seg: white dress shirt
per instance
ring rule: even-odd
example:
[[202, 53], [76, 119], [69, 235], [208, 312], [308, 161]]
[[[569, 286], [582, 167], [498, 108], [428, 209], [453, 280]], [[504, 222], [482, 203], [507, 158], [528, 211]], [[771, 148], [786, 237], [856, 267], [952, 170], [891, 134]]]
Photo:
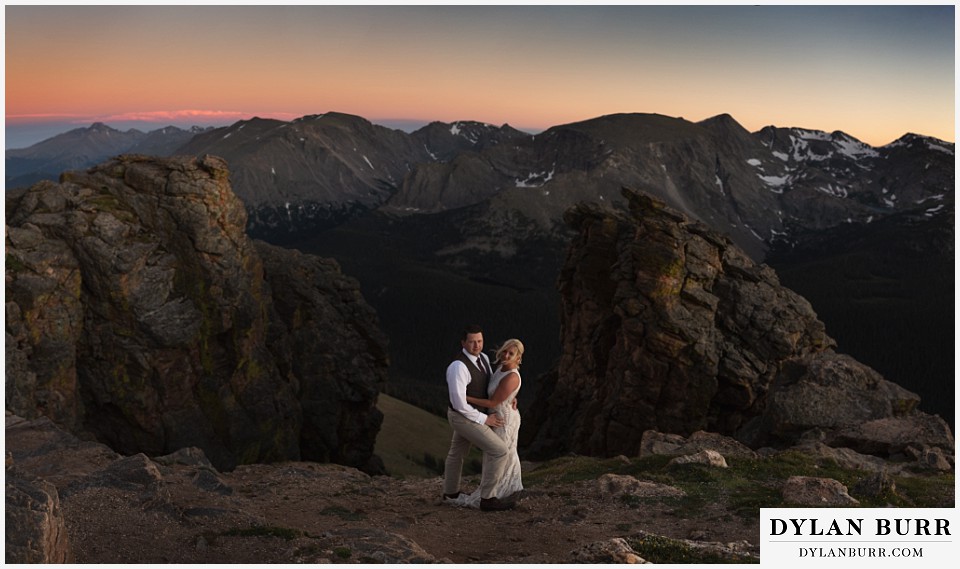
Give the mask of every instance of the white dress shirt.
[[[466, 400], [466, 389], [471, 380], [471, 375], [465, 364], [458, 359], [453, 361], [446, 370], [446, 379], [448, 386], [449, 400], [454, 410], [460, 413], [469, 420], [482, 424], [486, 421], [487, 415], [468, 404]], [[465, 350], [462, 351], [471, 361], [475, 361], [477, 357], [481, 357], [489, 371], [490, 367], [489, 358], [481, 352], [480, 356], [474, 356]]]

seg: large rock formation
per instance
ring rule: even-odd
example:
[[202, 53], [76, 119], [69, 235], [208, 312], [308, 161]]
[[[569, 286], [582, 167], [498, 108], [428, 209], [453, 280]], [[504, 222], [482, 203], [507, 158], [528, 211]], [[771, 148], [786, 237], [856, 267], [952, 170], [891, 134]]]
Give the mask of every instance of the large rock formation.
[[[562, 299], [562, 354], [557, 368], [547, 376], [526, 424], [526, 442], [535, 456], [570, 451], [593, 455], [638, 454], [643, 432], [649, 429], [685, 435], [701, 430], [733, 435], [752, 446], [793, 444], [812, 428], [835, 434], [834, 440], [861, 423], [898, 417], [914, 424], [935, 422], [934, 434], [915, 444], [953, 448], [952, 436], [943, 420], [914, 411], [920, 399], [850, 357], [833, 352], [835, 345], [807, 301], [780, 284], [772, 268], [754, 263], [728, 239], [687, 218], [649, 195], [624, 189], [629, 212], [584, 205], [570, 209], [565, 220], [580, 233], [571, 246], [558, 283]], [[895, 454], [906, 446], [905, 440], [882, 448], [873, 440], [863, 452]], [[842, 441], [856, 449], [856, 437], [852, 433]]]
[[377, 384], [386, 378], [385, 340], [355, 281], [341, 274], [336, 263], [256, 244], [245, 236], [246, 212], [229, 186], [227, 165], [220, 158], [158, 159], [128, 155], [83, 172], [64, 175], [60, 183], [42, 182], [7, 199], [6, 280], [6, 408], [26, 418], [46, 416], [75, 433], [86, 432], [124, 454], [162, 455], [190, 445], [202, 448], [220, 469], [244, 463], [304, 458], [367, 467], [381, 416], [375, 408]]

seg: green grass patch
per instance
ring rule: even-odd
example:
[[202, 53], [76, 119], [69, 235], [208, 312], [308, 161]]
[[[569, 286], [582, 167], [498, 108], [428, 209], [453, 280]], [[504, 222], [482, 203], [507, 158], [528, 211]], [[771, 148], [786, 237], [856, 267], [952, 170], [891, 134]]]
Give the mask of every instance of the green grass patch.
[[782, 485], [792, 476], [832, 478], [844, 484], [862, 507], [954, 507], [954, 474], [894, 477], [895, 489], [877, 496], [859, 495], [856, 490], [857, 483], [870, 476], [870, 472], [844, 468], [831, 459], [820, 459], [798, 452], [785, 452], [775, 456], [754, 459], [728, 458], [729, 469], [696, 464], [669, 465], [670, 456], [654, 456], [631, 460], [628, 465], [620, 459], [604, 459], [576, 456], [563, 457], [546, 462], [524, 476], [524, 484], [529, 488], [597, 479], [607, 473], [633, 476], [639, 479], [676, 487], [687, 493], [684, 497], [648, 498], [627, 495], [620, 498], [623, 504], [633, 509], [658, 504], [672, 508], [672, 513], [683, 518], [693, 518], [703, 515], [703, 510], [712, 504], [720, 505], [742, 521], [749, 522], [758, 519], [761, 508], [791, 506], [782, 499]]
[[547, 462], [528, 474], [524, 475], [523, 481], [525, 486], [534, 487], [541, 485], [546, 485], [568, 483], [586, 480], [594, 480], [607, 473], [624, 474], [624, 464], [618, 459], [602, 459], [580, 456], [570, 456], [555, 459]]
[[759, 564], [759, 559], [749, 556], [724, 556], [717, 553], [692, 547], [682, 542], [661, 536], [646, 536], [641, 538], [627, 539], [628, 543], [643, 559], [656, 564], [739, 564], [744, 563]]
[[955, 501], [955, 473], [950, 473], [932, 477], [895, 477], [896, 492], [910, 501], [910, 506], [924, 508], [954, 507]]
[[[432, 477], [443, 475], [444, 465], [452, 435], [452, 430], [446, 418], [437, 416], [408, 403], [381, 393], [378, 397], [377, 407], [384, 415], [383, 423], [376, 439], [374, 451], [383, 460], [388, 472], [393, 476]], [[468, 456], [463, 469], [463, 475], [479, 474], [482, 465], [480, 451], [474, 448]]]
[[15, 272], [22, 272], [26, 270], [27, 266], [21, 261], [16, 257], [10, 254], [11, 253], [6, 253], [5, 262], [5, 270]]

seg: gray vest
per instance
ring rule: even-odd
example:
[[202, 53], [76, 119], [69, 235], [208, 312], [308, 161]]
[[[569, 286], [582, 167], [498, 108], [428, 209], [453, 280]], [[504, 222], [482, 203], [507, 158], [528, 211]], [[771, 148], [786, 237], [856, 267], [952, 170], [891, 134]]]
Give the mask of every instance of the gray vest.
[[[470, 374], [471, 380], [466, 389], [466, 395], [482, 399], [488, 399], [487, 389], [490, 378], [488, 374], [478, 369], [475, 358], [466, 354], [461, 352], [457, 360], [461, 361], [467, 368]], [[485, 409], [481, 407], [473, 406], [479, 409]]]

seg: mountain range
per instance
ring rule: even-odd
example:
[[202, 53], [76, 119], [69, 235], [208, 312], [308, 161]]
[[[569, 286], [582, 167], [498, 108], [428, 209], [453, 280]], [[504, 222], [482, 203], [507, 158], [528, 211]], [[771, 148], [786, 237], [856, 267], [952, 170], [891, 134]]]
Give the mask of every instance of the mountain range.
[[[651, 194], [672, 208], [725, 234], [756, 261], [768, 261], [798, 293], [808, 296], [841, 348], [859, 343], [875, 356], [854, 355], [891, 377], [923, 396], [926, 408], [952, 420], [952, 403], [940, 395], [953, 384], [952, 363], [952, 319], [927, 316], [953, 314], [952, 275], [943, 272], [953, 264], [954, 144], [910, 133], [883, 147], [872, 147], [844, 133], [769, 126], [751, 134], [727, 114], [696, 122], [655, 114], [616, 114], [554, 127], [533, 136], [513, 128], [470, 121], [431, 124], [411, 133], [385, 128], [353, 115], [330, 113], [286, 121], [256, 118], [221, 128], [122, 133], [100, 124], [66, 133], [25, 149], [7, 151], [7, 188], [96, 164], [107, 153], [217, 155], [228, 161], [231, 185], [248, 210], [248, 234], [275, 243], [338, 259], [346, 273], [356, 277], [391, 340], [391, 389], [410, 401], [434, 390], [465, 321], [484, 322], [490, 343], [513, 336], [523, 338], [529, 350], [524, 379], [533, 380], [559, 357], [556, 279], [571, 235], [562, 214], [576, 203], [589, 202], [622, 209], [621, 187], [627, 186]], [[906, 329], [915, 331], [909, 351], [897, 349]], [[913, 373], [910, 360], [930, 363], [923, 374]], [[845, 274], [854, 255], [859, 275]], [[916, 278], [924, 266], [938, 278]]]
[[185, 130], [171, 126], [146, 133], [131, 129], [123, 133], [100, 123], [65, 133], [25, 149], [6, 151], [7, 189], [68, 170], [85, 168], [117, 154], [190, 155], [215, 154], [229, 161], [233, 186], [252, 214], [249, 230], [279, 240], [336, 225], [373, 208], [397, 216], [441, 212], [487, 202], [508, 207], [540, 230], [553, 230], [563, 210], [580, 200], [617, 202], [621, 184], [649, 191], [684, 213], [724, 230], [753, 256], [762, 259], [770, 245], [799, 231], [824, 229], [847, 222], [866, 223], [898, 211], [921, 210], [933, 214], [953, 202], [953, 144], [912, 133], [877, 149], [844, 133], [769, 126], [751, 134], [727, 114], [696, 123], [656, 114], [618, 114], [554, 127], [534, 136], [505, 125], [498, 127], [476, 122], [432, 123], [410, 134], [376, 125], [360, 117], [338, 113], [306, 116], [289, 122], [256, 118], [225, 127]]
[[187, 129], [170, 126], [146, 132], [135, 129], [121, 131], [99, 122], [87, 127], [74, 129], [23, 149], [6, 150], [5, 171], [6, 189], [29, 185], [42, 179], [56, 180], [62, 171], [87, 168], [119, 154], [130, 153], [164, 156], [170, 155], [194, 136], [208, 129], [203, 127], [194, 127]]

